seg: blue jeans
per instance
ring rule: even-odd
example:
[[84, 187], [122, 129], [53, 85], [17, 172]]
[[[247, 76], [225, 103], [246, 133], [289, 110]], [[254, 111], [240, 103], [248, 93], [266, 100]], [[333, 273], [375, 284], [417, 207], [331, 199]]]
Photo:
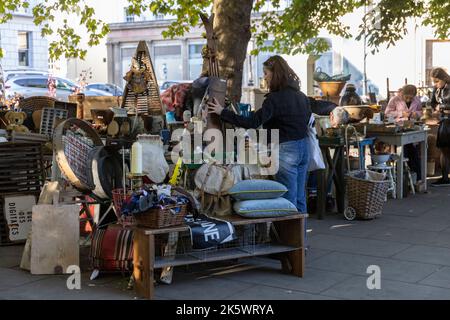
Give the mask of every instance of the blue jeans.
[[307, 172], [310, 156], [309, 154], [308, 143], [306, 139], [285, 142], [280, 144], [279, 153], [279, 169], [276, 175], [276, 180], [286, 186], [288, 190], [284, 197], [295, 205], [300, 213], [306, 213], [307, 211], [306, 190]]

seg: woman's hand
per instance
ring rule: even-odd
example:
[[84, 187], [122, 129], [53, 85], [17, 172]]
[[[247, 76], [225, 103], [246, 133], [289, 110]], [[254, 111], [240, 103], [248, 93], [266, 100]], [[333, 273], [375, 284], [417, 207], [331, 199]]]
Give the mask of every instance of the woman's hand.
[[410, 113], [408, 112], [403, 112], [402, 115], [403, 118], [408, 119], [410, 115]]
[[213, 98], [213, 102], [208, 102], [208, 113], [214, 113], [218, 115], [220, 115], [224, 109], [217, 100], [216, 98]]

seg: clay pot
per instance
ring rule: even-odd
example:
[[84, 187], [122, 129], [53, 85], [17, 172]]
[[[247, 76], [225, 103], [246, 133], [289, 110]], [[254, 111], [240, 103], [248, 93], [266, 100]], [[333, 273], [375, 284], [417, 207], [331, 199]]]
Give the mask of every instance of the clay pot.
[[339, 96], [346, 83], [345, 81], [324, 81], [322, 82], [318, 82], [320, 88], [323, 93], [323, 95], [328, 96]]

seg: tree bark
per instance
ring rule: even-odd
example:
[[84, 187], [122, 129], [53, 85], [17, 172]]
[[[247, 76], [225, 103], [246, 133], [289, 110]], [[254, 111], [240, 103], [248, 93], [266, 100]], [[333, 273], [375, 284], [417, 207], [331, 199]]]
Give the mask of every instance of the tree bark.
[[219, 66], [220, 77], [228, 80], [227, 89], [227, 96], [234, 102], [240, 102], [242, 91], [242, 86], [243, 68], [247, 52], [247, 47], [251, 37], [251, 13], [253, 5], [253, 0], [214, 0], [213, 7], [213, 11], [215, 15], [213, 23], [215, 36], [217, 37], [217, 55]]

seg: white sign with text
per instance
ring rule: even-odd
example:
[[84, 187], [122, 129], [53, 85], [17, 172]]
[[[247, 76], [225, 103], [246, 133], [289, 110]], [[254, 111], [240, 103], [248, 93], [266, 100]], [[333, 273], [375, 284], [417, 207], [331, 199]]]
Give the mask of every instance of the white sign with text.
[[29, 232], [31, 230], [32, 216], [32, 208], [36, 203], [36, 197], [32, 195], [28, 195], [24, 196], [15, 196], [5, 197], [4, 208], [5, 216], [9, 231], [9, 237], [10, 241], [26, 240]]

